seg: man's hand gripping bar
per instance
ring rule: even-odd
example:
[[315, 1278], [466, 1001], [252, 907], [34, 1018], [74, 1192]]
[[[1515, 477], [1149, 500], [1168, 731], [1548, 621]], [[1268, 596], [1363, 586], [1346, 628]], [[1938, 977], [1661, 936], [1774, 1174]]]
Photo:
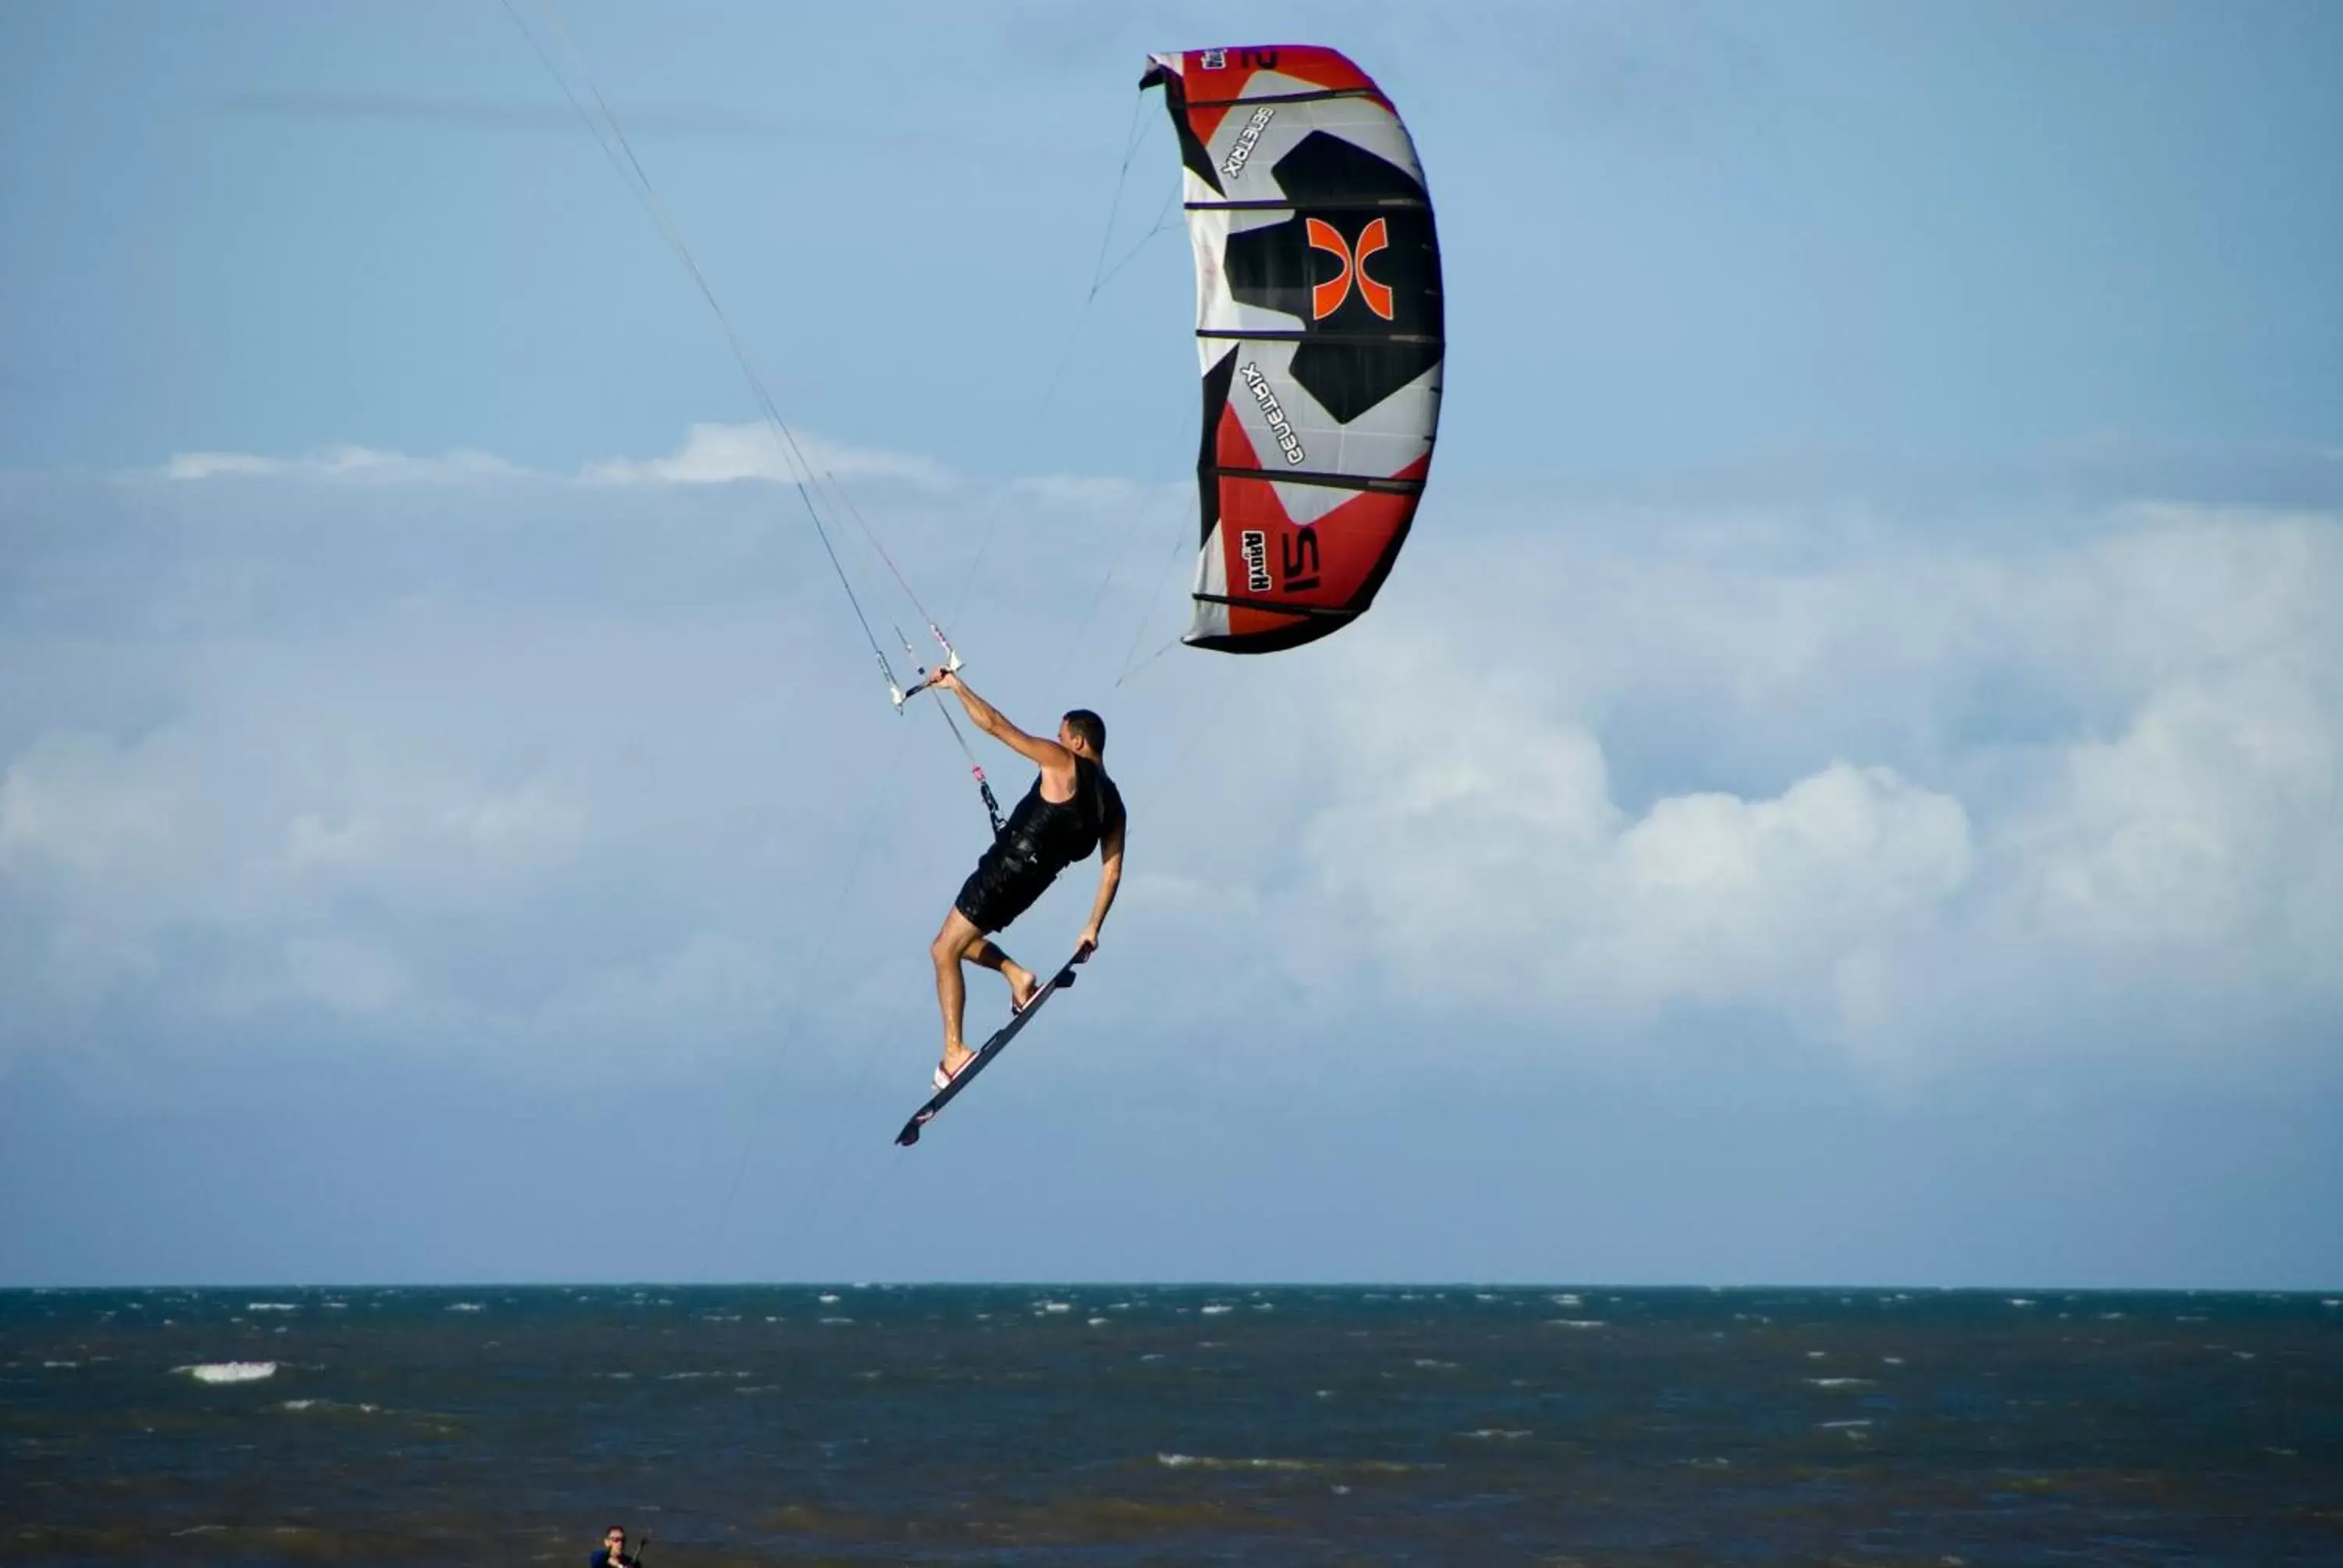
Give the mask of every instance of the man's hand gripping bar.
[[910, 699], [932, 687], [942, 674], [957, 672], [961, 667], [960, 656], [946, 643], [945, 648], [948, 657], [944, 664], [935, 670], [921, 669], [920, 678], [907, 689], [897, 689], [890, 683], [890, 694], [897, 711], [901, 712]]

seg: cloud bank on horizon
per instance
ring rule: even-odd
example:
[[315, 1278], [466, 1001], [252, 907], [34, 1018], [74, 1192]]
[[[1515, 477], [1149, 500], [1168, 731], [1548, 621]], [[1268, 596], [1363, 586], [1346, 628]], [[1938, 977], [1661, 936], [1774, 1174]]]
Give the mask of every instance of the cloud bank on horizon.
[[[1321, 647], [1261, 661], [1145, 654], [1184, 618], [1185, 521], [1143, 487], [1063, 477], [987, 486], [927, 458], [807, 440], [929, 583], [971, 586], [956, 631], [978, 686], [1030, 724], [1081, 701], [1106, 709], [1137, 821], [1105, 1005], [1140, 1035], [1239, 1021], [1261, 1040], [1335, 1034], [1397, 1053], [1476, 1037], [1629, 1059], [1672, 1020], [1795, 1040], [1897, 1084], [2011, 1059], [2137, 1057], [2217, 1074], [2242, 1053], [2328, 1068], [2343, 1032], [2343, 518], [2333, 512], [2141, 504], [1949, 527], [1816, 508], [1666, 508], [1495, 491], [1443, 498], [1370, 619]], [[349, 447], [297, 460], [211, 452], [113, 480], [13, 476], [0, 658], [0, 1051], [65, 1064], [97, 1043], [196, 1065], [267, 1040], [478, 1056], [525, 1076], [541, 1054], [719, 1072], [804, 1016], [822, 1040], [848, 1010], [882, 1004], [919, 1018], [926, 934], [979, 841], [957, 755], [930, 719], [894, 720], [801, 524], [775, 505], [776, 460], [763, 428], [699, 426], [675, 453], [548, 477], [480, 453], [427, 459]], [[1062, 887], [1017, 936], [1048, 947], [1073, 908]], [[1007, 514], [997, 555], [973, 560], [978, 520]]]

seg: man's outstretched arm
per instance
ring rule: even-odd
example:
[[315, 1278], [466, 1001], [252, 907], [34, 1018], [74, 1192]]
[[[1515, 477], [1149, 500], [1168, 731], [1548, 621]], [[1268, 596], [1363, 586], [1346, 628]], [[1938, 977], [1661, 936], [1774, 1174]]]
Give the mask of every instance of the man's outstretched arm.
[[1067, 776], [1072, 772], [1073, 754], [1053, 739], [1038, 738], [1022, 732], [983, 699], [968, 688], [956, 675], [947, 670], [935, 678], [934, 684], [952, 691], [960, 699], [972, 723], [979, 729], [1029, 759], [1044, 770]]

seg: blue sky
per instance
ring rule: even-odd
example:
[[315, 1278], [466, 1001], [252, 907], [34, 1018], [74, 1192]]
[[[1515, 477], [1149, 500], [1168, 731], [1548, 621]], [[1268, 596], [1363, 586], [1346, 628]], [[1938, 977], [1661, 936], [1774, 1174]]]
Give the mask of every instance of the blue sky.
[[[2333, 1286], [2343, 1269], [2343, 196], [2342, 18], [2329, 6], [1255, 6], [1240, 40], [1205, 6], [563, 5], [559, 14], [769, 384], [1013, 718], [1097, 706], [1135, 819], [1130, 878], [1098, 962], [916, 1151], [891, 1149], [936, 1048], [924, 947], [982, 835], [956, 749], [931, 719], [896, 719], [706, 305], [502, 5], [74, 6], [0, 9], [0, 1283], [636, 1278], [1230, 1278]], [[1183, 623], [1195, 421], [1191, 281], [1161, 108], [1132, 90], [1148, 50], [1289, 38], [1336, 44], [1376, 75], [1410, 121], [1439, 205], [1452, 332], [1442, 446], [1418, 531], [1372, 618], [1320, 646], [1262, 660], [1162, 649]], [[1011, 933], [1029, 964], [1069, 942], [1089, 888], [1079, 871]]]

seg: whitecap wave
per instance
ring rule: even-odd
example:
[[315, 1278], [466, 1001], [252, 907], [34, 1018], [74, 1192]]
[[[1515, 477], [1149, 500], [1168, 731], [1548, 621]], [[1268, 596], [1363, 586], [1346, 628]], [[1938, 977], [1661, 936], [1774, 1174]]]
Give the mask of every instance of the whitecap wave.
[[229, 1362], [185, 1365], [172, 1369], [176, 1372], [184, 1372], [206, 1384], [224, 1384], [258, 1381], [273, 1376], [279, 1368], [276, 1362]]
[[1304, 1472], [1326, 1468], [1322, 1464], [1309, 1461], [1265, 1457], [1227, 1458], [1159, 1452], [1156, 1457], [1161, 1464], [1170, 1468], [1236, 1469]]
[[1304, 1473], [1342, 1473], [1388, 1474], [1446, 1470], [1447, 1466], [1439, 1462], [1417, 1463], [1390, 1461], [1326, 1461], [1276, 1457], [1222, 1457], [1158, 1452], [1157, 1462], [1167, 1468], [1182, 1469]]
[[249, 1312], [290, 1312], [299, 1310], [298, 1303], [266, 1302], [248, 1302], [246, 1310]]
[[315, 1410], [322, 1412], [343, 1411], [354, 1411], [362, 1414], [379, 1413], [381, 1407], [372, 1402], [351, 1403], [322, 1399], [308, 1398], [284, 1401], [279, 1407], [289, 1412], [305, 1412]]
[[1546, 1320], [1547, 1326], [1554, 1326], [1578, 1330], [1599, 1329], [1607, 1326], [1606, 1321], [1598, 1320], [1568, 1319]]

